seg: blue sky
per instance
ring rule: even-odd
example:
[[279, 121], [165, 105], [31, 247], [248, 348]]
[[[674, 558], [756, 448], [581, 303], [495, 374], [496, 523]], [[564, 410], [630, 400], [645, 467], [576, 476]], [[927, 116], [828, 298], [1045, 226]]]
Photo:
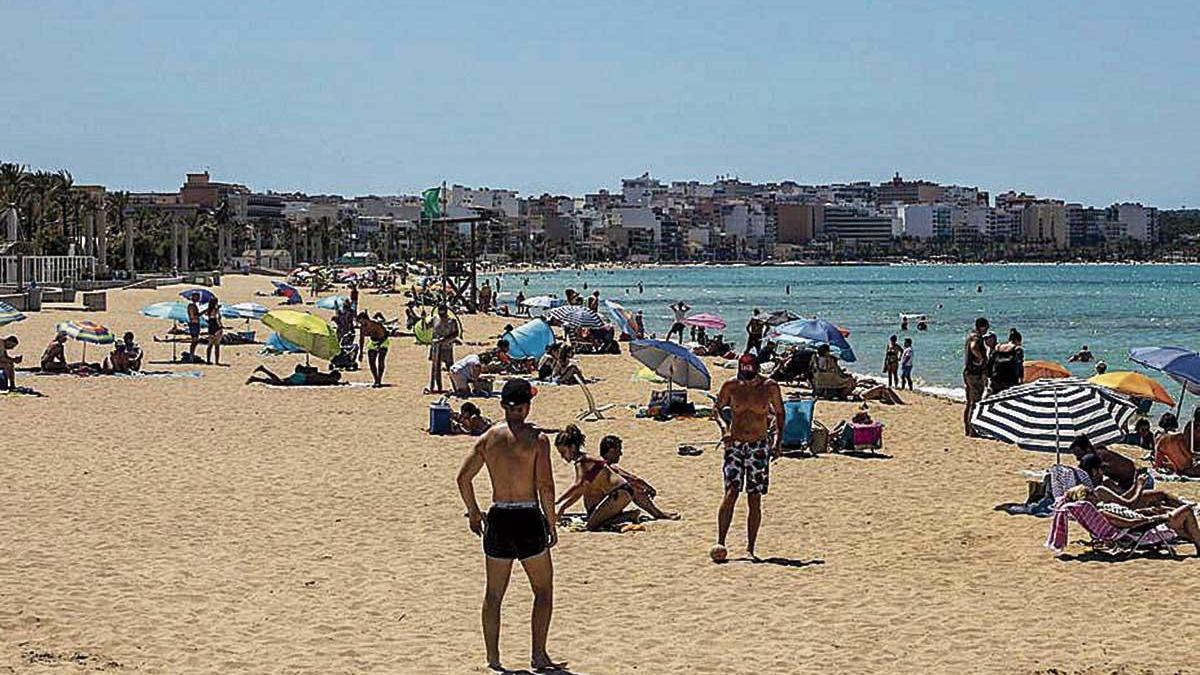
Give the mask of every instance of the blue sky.
[[1096, 204], [1135, 199], [1167, 208], [1200, 203], [1200, 2], [761, 2], [461, 2], [455, 3], [339, 2], [208, 2], [3, 0], [0, 9], [0, 157], [40, 167], [69, 167], [79, 181], [140, 190], [177, 188], [185, 172], [208, 167], [216, 177], [266, 189], [355, 194], [413, 191], [440, 182], [581, 194], [648, 170], [665, 179], [711, 179], [719, 173], [751, 180], [791, 178], [804, 182], [889, 178], [893, 172], [999, 191], [1011, 187]]

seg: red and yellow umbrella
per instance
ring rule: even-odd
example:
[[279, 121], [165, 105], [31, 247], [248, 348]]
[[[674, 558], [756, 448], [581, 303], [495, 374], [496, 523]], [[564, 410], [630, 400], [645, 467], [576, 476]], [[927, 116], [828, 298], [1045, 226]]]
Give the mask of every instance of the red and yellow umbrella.
[[1070, 377], [1071, 373], [1066, 367], [1059, 363], [1051, 361], [1034, 360], [1024, 362], [1024, 377], [1023, 382], [1030, 382], [1041, 379], [1054, 379]]
[[1131, 371], [1114, 371], [1089, 378], [1090, 382], [1137, 398], [1148, 399], [1171, 406], [1175, 404], [1173, 399], [1161, 384], [1143, 374]]

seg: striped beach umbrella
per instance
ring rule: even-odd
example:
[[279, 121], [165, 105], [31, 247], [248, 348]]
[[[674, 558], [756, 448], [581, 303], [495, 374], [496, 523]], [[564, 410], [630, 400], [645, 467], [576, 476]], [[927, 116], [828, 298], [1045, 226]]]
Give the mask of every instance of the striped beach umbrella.
[[1125, 427], [1136, 412], [1136, 407], [1127, 399], [1107, 389], [1076, 378], [1040, 380], [1014, 387], [980, 401], [971, 415], [971, 425], [980, 435], [1010, 443], [1029, 450], [1060, 452], [1064, 441], [1068, 444], [1077, 436], [1086, 436], [1094, 445], [1101, 446], [1121, 440], [1125, 434]]
[[11, 305], [4, 302], [0, 302], [0, 326], [21, 321], [27, 318], [24, 314], [17, 310]]
[[565, 325], [583, 328], [602, 328], [604, 324], [597, 313], [585, 307], [568, 305], [551, 308], [542, 315], [547, 318], [556, 320]]
[[68, 321], [56, 325], [56, 330], [84, 344], [82, 361], [86, 361], [86, 344], [112, 344], [115, 340], [114, 334], [105, 326], [89, 321]]

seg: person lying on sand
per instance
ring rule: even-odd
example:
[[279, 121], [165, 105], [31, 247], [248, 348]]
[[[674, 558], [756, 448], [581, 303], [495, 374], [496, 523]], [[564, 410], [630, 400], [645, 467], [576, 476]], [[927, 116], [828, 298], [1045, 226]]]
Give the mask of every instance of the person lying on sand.
[[259, 383], [275, 386], [323, 386], [344, 385], [349, 383], [341, 380], [341, 372], [335, 369], [326, 374], [314, 369], [309, 369], [298, 364], [294, 373], [286, 378], [281, 378], [263, 366], [256, 367], [253, 373], [262, 373], [263, 377], [252, 376], [246, 380], [246, 384]]
[[482, 436], [493, 424], [491, 420], [483, 416], [480, 409], [473, 403], [468, 401], [463, 403], [458, 413], [451, 413], [451, 434]]
[[3, 374], [3, 381], [0, 385], [0, 389], [6, 390], [15, 388], [15, 366], [22, 361], [22, 356], [10, 354], [9, 350], [15, 349], [19, 344], [18, 338], [14, 335], [10, 335], [0, 342], [0, 374]]
[[555, 446], [563, 460], [575, 466], [576, 481], [558, 499], [557, 519], [561, 521], [567, 509], [582, 497], [588, 515], [585, 527], [590, 531], [599, 531], [620, 515], [633, 500], [634, 490], [629, 482], [610, 468], [605, 460], [587, 456], [582, 450], [586, 437], [575, 424], [570, 424], [555, 438]]
[[40, 363], [41, 370], [45, 372], [56, 373], [63, 373], [68, 372], [69, 366], [65, 357], [65, 344], [68, 336], [64, 333], [58, 333], [52, 340], [43, 352]]
[[681, 517], [677, 513], [663, 511], [653, 502], [657, 495], [656, 489], [645, 480], [617, 465], [623, 454], [623, 441], [615, 435], [607, 435], [600, 441], [600, 454], [610, 469], [620, 477], [626, 480], [633, 490], [633, 503], [655, 519], [666, 520], [677, 520]]
[[1122, 504], [1103, 501], [1096, 490], [1079, 484], [1065, 493], [1065, 501], [1070, 502], [1088, 501], [1095, 504], [1100, 513], [1114, 526], [1127, 529], [1144, 528], [1164, 523], [1181, 538], [1193, 544], [1196, 549], [1196, 555], [1200, 558], [1200, 525], [1197, 521], [1192, 505], [1184, 505], [1161, 512], [1132, 509]]

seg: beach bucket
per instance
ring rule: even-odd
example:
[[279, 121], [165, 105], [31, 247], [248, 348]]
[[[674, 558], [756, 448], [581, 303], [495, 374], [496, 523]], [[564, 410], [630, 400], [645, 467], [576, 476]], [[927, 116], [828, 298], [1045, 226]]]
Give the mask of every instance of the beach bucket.
[[430, 414], [429, 433], [433, 435], [445, 435], [450, 433], [451, 411], [451, 406], [441, 403], [430, 403]]

